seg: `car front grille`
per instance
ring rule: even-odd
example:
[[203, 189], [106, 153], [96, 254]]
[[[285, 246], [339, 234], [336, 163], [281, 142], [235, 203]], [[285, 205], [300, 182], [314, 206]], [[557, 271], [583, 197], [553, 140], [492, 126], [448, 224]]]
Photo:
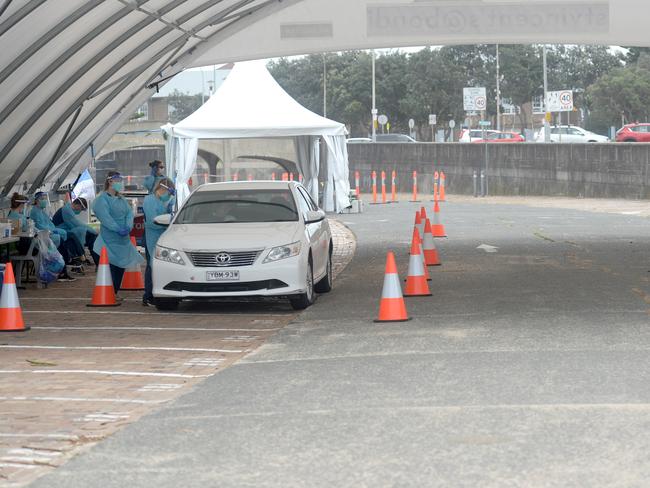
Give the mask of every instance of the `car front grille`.
[[[254, 250], [256, 251], [218, 252], [186, 252], [192, 263], [196, 267], [218, 267], [220, 268], [252, 266], [263, 250]], [[230, 259], [225, 261], [223, 257], [227, 255]]]
[[268, 290], [274, 290], [288, 287], [289, 285], [279, 280], [268, 280], [253, 282], [219, 283], [197, 283], [171, 282], [164, 287], [164, 290], [180, 292], [203, 293], [223, 293], [250, 292]]

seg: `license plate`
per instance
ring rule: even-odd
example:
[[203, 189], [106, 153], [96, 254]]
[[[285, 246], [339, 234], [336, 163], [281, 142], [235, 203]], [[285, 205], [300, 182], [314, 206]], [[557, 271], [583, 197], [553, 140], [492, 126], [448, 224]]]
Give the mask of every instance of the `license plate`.
[[206, 281], [240, 281], [240, 272], [231, 270], [229, 271], [206, 271]]

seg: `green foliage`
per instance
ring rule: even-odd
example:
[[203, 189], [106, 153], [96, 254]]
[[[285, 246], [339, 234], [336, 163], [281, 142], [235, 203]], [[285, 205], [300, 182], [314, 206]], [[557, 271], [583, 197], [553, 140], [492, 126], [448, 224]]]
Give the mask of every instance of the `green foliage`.
[[172, 91], [168, 98], [168, 104], [170, 108], [170, 122], [174, 124], [186, 118], [200, 108], [202, 104], [202, 95], [189, 95], [176, 89], [177, 90]]
[[[472, 86], [485, 86], [488, 92], [487, 116], [496, 115], [496, 46], [483, 44], [470, 46], [447, 46], [440, 48], [428, 48], [408, 54], [396, 50], [379, 55], [376, 63], [377, 77], [377, 103], [379, 112], [388, 116], [392, 132], [408, 133], [408, 119], [413, 118], [422, 137], [429, 137], [428, 114], [436, 113], [441, 126], [453, 118], [461, 124], [466, 116], [462, 103], [462, 88]], [[328, 94], [327, 117], [346, 123], [353, 136], [367, 136], [371, 131], [371, 53], [355, 51], [337, 54], [313, 55], [291, 59], [279, 59], [268, 64], [270, 71], [283, 88], [304, 106], [316, 113], [323, 114], [323, 73], [326, 64]], [[553, 46], [548, 49], [549, 90], [572, 89], [576, 92], [576, 105], [589, 109], [592, 99], [585, 96], [587, 88], [605, 75], [624, 66], [625, 55], [614, 53], [604, 46]], [[542, 46], [524, 45], [500, 45], [501, 96], [520, 106], [531, 102], [533, 97], [543, 94]], [[528, 121], [521, 119], [522, 126], [528, 126]]]
[[648, 121], [648, 109], [650, 102], [650, 55], [642, 53], [636, 63], [618, 68], [603, 76], [587, 90], [587, 98], [592, 109], [591, 124], [602, 130], [612, 126], [619, 127], [623, 117], [626, 122], [643, 121]]

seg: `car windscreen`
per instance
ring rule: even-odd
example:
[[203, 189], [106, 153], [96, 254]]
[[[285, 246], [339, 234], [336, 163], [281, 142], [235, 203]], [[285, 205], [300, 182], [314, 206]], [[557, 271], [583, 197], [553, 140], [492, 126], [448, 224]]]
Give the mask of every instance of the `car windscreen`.
[[234, 190], [204, 191], [195, 193], [183, 207], [175, 221], [176, 224], [206, 224], [283, 222], [298, 221], [298, 216], [293, 195], [289, 189], [267, 190], [258, 189]]

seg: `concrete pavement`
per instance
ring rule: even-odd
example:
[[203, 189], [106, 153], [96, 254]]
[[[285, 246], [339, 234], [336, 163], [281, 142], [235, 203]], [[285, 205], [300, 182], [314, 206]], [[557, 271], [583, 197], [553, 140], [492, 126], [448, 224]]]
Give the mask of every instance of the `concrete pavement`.
[[[408, 244], [415, 205], [406, 203], [368, 208], [368, 213], [344, 217], [359, 239], [358, 253], [331, 293], [246, 359], [202, 383], [200, 387], [134, 424], [35, 483], [35, 487], [191, 487], [198, 486], [243, 487], [644, 487], [650, 477], [650, 332], [648, 326], [650, 302], [649, 221], [637, 216], [590, 213], [574, 210], [452, 201], [442, 206], [449, 239], [438, 241], [444, 266], [431, 269], [433, 297], [407, 300], [411, 323], [373, 324], [380, 294], [386, 250], [395, 249], [403, 278], [406, 270]], [[483, 243], [499, 248], [495, 254], [476, 249]]]

